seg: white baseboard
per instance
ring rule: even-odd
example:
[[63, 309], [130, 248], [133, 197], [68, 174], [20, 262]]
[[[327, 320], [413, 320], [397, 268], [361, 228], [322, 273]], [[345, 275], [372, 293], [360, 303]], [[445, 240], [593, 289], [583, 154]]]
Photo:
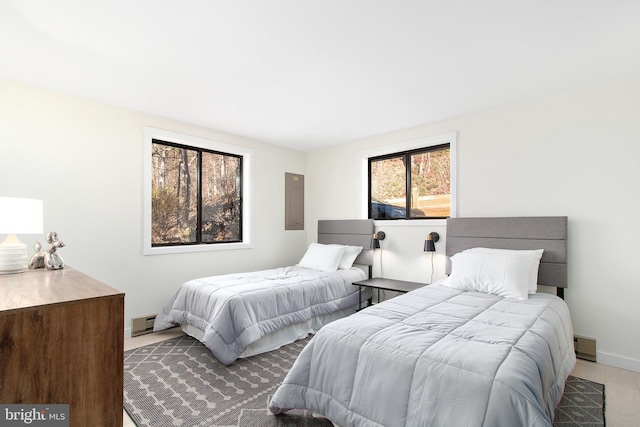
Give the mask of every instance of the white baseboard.
[[131, 328], [125, 328], [124, 331], [124, 335], [125, 339], [127, 338], [131, 338]]
[[633, 359], [620, 356], [598, 351], [597, 353], [597, 363], [633, 371], [640, 372], [640, 360]]

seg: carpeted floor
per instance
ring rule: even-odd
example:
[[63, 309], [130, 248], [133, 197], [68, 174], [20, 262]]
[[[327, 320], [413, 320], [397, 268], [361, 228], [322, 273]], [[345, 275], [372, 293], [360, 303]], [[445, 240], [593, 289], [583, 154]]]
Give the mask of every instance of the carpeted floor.
[[[292, 411], [282, 416], [274, 416], [267, 409], [268, 401], [282, 381], [308, 340], [302, 340], [272, 352], [240, 360], [229, 366], [225, 366], [218, 362], [208, 349], [192, 337], [182, 336], [131, 350], [125, 352], [124, 407], [137, 426], [182, 426], [186, 427], [199, 426], [265, 426], [322, 426], [331, 427], [332, 423], [323, 418], [315, 417], [306, 411]], [[556, 411], [554, 427], [583, 426], [604, 426], [604, 385], [570, 376], [562, 400]]]

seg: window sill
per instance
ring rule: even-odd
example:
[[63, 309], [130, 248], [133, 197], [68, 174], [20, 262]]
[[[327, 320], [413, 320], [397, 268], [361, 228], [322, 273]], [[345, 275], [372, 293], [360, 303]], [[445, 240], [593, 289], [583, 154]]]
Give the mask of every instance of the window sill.
[[221, 243], [217, 244], [208, 244], [198, 245], [176, 246], [150, 247], [144, 247], [144, 255], [154, 255], [173, 254], [182, 253], [207, 252], [224, 250], [247, 249], [254, 247], [249, 243]]
[[422, 219], [420, 220], [374, 220], [374, 225], [377, 226], [392, 227], [396, 226], [403, 227], [413, 227], [436, 226], [446, 226], [446, 219]]

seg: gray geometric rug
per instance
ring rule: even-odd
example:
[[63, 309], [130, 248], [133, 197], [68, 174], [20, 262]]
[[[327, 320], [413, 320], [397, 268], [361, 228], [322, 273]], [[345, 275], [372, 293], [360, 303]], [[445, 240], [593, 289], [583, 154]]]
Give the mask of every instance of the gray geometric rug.
[[605, 385], [571, 376], [567, 380], [562, 399], [555, 411], [555, 416], [553, 424], [555, 427], [570, 426], [586, 426], [603, 427], [606, 425], [605, 414], [605, 397], [604, 386]]
[[[332, 427], [332, 423], [324, 418], [314, 417], [309, 411], [295, 410], [276, 417], [267, 410], [269, 400], [310, 338], [305, 339], [268, 353], [238, 360], [229, 366], [222, 365], [203, 344], [186, 335], [124, 352], [124, 408], [137, 426], [170, 427], [177, 426], [190, 427], [194, 426], [255, 427], [289, 426]], [[573, 377], [568, 378], [562, 400], [556, 409], [554, 427], [584, 426], [605, 426], [604, 407], [604, 385]]]
[[228, 366], [221, 364], [206, 347], [196, 340], [186, 335], [124, 352], [124, 408], [137, 426], [169, 427], [178, 426], [188, 427], [197, 426], [257, 426], [288, 426], [333, 427], [332, 423], [323, 418], [313, 417], [309, 411], [297, 410], [276, 417], [267, 410], [268, 401], [281, 383], [308, 339], [299, 341], [268, 353], [241, 359]]

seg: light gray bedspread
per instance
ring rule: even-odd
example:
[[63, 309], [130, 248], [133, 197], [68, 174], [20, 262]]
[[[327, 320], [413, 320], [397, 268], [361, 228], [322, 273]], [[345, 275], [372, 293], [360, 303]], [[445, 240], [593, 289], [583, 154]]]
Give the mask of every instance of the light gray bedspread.
[[367, 274], [357, 268], [327, 272], [293, 266], [261, 271], [215, 276], [197, 279], [184, 283], [156, 317], [154, 331], [162, 330], [180, 324], [192, 325], [204, 331], [203, 342], [223, 364], [230, 364], [242, 354], [247, 346], [266, 335], [291, 325], [307, 321], [313, 318], [347, 308], [358, 304], [358, 289], [352, 282], [365, 279]]
[[572, 327], [567, 306], [559, 297], [547, 294], [535, 294], [525, 301], [508, 300], [497, 296], [474, 292], [464, 292], [434, 284], [373, 306], [323, 327], [303, 350], [268, 406], [276, 414], [294, 408], [306, 408], [325, 416], [340, 426], [488, 426], [551, 426], [555, 407], [562, 397], [565, 381], [575, 365]]

